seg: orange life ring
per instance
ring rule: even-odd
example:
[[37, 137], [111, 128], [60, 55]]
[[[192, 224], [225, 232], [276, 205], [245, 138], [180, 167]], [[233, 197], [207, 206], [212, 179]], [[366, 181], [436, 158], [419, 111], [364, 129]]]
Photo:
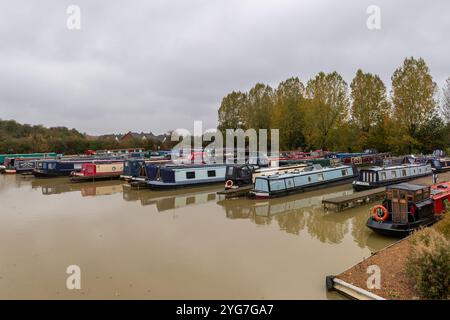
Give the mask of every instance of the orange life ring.
[[227, 188], [232, 188], [233, 186], [233, 181], [231, 180], [227, 180], [225, 186]]
[[[387, 209], [382, 205], [377, 205], [372, 208], [372, 214], [376, 221], [377, 220], [378, 222], [382, 222], [386, 221], [389, 215], [389, 213]], [[380, 209], [383, 213], [383, 215], [381, 216], [379, 215], [379, 211]]]

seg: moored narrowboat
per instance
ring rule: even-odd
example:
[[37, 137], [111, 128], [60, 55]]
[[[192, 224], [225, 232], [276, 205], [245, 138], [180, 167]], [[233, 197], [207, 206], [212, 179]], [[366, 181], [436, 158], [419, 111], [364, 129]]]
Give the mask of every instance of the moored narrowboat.
[[225, 177], [226, 165], [167, 165], [163, 166], [148, 166], [147, 169], [151, 169], [147, 172], [148, 178], [144, 181], [149, 188], [157, 190], [162, 189], [172, 189], [186, 187], [190, 187], [225, 182]]
[[450, 171], [450, 159], [448, 158], [434, 158], [430, 160], [430, 164], [432, 165], [433, 169], [436, 173], [440, 173]]
[[403, 164], [403, 165], [383, 167], [373, 167], [360, 170], [358, 178], [353, 183], [353, 188], [357, 191], [365, 190], [399, 183], [425, 176], [431, 175], [433, 172], [430, 164]]
[[333, 167], [323, 167], [319, 165], [313, 165], [300, 171], [284, 174], [276, 174], [265, 176], [256, 177], [253, 190], [250, 192], [250, 196], [260, 199], [288, 195], [293, 193], [304, 192], [316, 189], [347, 183], [349, 183], [357, 176], [358, 172], [354, 165], [341, 165]]
[[123, 162], [103, 163], [92, 163], [86, 163], [82, 164], [82, 169], [78, 172], [71, 172], [71, 181], [75, 182], [92, 180], [111, 179], [118, 179], [123, 172]]
[[403, 237], [420, 228], [432, 225], [440, 219], [448, 204], [450, 193], [450, 183], [442, 183], [430, 187], [425, 185], [406, 183], [386, 187], [386, 195], [382, 205], [377, 205], [372, 208], [371, 215], [366, 223], [367, 227], [380, 234], [395, 237]]
[[244, 186], [253, 184], [256, 177], [261, 176], [266, 176], [278, 173], [290, 173], [300, 171], [309, 166], [303, 162], [302, 164], [292, 165], [288, 166], [272, 167], [259, 168], [261, 167], [249, 164], [243, 164], [239, 165], [237, 164], [227, 165], [226, 172], [226, 178], [225, 188], [227, 189], [236, 188]]
[[138, 159], [128, 159], [124, 161], [124, 167], [123, 172], [120, 178], [128, 182], [132, 181], [133, 178], [146, 178], [146, 165], [157, 165], [168, 164], [172, 162], [166, 158], [157, 158], [152, 160]]

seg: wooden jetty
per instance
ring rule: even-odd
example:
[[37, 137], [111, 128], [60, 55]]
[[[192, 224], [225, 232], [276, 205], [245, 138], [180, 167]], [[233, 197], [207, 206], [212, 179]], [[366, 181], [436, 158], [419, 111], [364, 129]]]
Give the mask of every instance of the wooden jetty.
[[247, 196], [249, 192], [253, 189], [253, 185], [250, 185], [241, 187], [238, 188], [228, 189], [216, 192], [220, 196], [224, 196], [226, 200], [228, 198], [233, 198]]
[[325, 210], [331, 209], [337, 211], [342, 211], [348, 208], [354, 207], [358, 205], [364, 204], [378, 200], [384, 199], [386, 187], [382, 187], [374, 189], [359, 192], [354, 192], [353, 194], [327, 199], [321, 200]]

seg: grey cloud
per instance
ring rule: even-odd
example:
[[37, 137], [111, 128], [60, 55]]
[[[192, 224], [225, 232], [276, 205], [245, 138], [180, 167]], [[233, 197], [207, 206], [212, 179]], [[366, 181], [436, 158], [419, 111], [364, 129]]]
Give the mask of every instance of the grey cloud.
[[[180, 127], [191, 128], [194, 120], [204, 120], [204, 127], [215, 127], [217, 117], [217, 109], [223, 96], [233, 90], [247, 90], [258, 81], [275, 86], [281, 81], [293, 75], [298, 76], [305, 82], [319, 71], [339, 71], [349, 83], [358, 68], [379, 74], [389, 87], [391, 73], [400, 65], [406, 56], [421, 56], [427, 61], [437, 82], [440, 86], [450, 74], [448, 57], [450, 21], [447, 17], [450, 5], [446, 0], [427, 2], [418, 0], [378, 1], [343, 0], [339, 1], [251, 0], [131, 1], [45, 1], [20, 1], [0, 3], [0, 119], [13, 118], [21, 122], [74, 127], [82, 131], [95, 134], [131, 130], [161, 132]], [[382, 30], [372, 32], [366, 28], [366, 9], [370, 4], [380, 5], [382, 12]], [[79, 5], [81, 9], [82, 27], [81, 31], [69, 31], [66, 27], [66, 9], [69, 4]]]

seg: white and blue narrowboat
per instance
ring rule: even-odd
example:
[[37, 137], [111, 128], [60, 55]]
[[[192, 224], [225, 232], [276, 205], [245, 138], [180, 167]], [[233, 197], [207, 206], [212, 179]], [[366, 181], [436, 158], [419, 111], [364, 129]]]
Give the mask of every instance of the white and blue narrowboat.
[[218, 183], [224, 183], [225, 179], [226, 165], [171, 165], [159, 166], [151, 165], [146, 167], [147, 173], [147, 178], [145, 182], [148, 187], [152, 189], [172, 189], [184, 187], [190, 187]]
[[357, 191], [365, 190], [385, 186], [408, 181], [417, 178], [430, 175], [433, 173], [431, 165], [423, 163], [419, 164], [414, 163], [412, 164], [406, 164], [394, 166], [380, 167], [374, 167], [360, 170], [358, 178], [353, 183], [353, 188]]
[[253, 189], [250, 193], [250, 195], [258, 199], [268, 198], [288, 195], [289, 194], [308, 191], [312, 190], [351, 182], [357, 176], [358, 172], [354, 165], [341, 165], [333, 167], [323, 167], [318, 164], [297, 171], [284, 174], [275, 174], [267, 176], [260, 176], [256, 177]]

